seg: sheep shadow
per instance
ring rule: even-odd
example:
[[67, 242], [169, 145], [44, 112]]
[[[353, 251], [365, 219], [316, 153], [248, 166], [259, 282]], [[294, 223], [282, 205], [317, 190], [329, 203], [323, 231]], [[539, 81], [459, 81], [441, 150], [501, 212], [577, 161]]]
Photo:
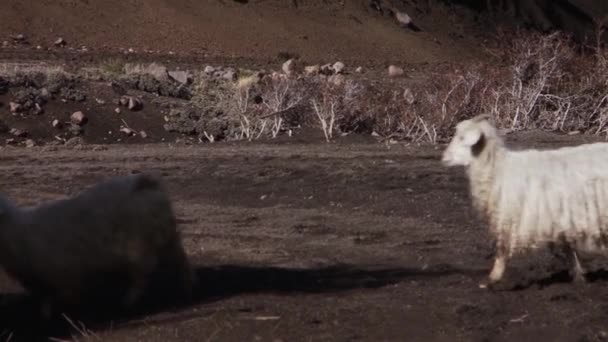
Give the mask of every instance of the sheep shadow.
[[[543, 289], [554, 285], [563, 284], [571, 284], [575, 287], [577, 285], [572, 275], [568, 270], [563, 269], [561, 270], [555, 270], [542, 277], [536, 277], [533, 275], [527, 274], [511, 277], [515, 279], [505, 280], [503, 284], [494, 286], [494, 290], [503, 291], [523, 291], [535, 287], [539, 289]], [[608, 271], [601, 269], [589, 272], [584, 275], [585, 279], [585, 284], [591, 284], [597, 282], [603, 282], [608, 281]]]
[[[200, 267], [195, 270], [198, 279], [193, 298], [186, 302], [173, 299], [165, 293], [150, 292], [145, 302], [135, 310], [128, 313], [95, 309], [91, 309], [74, 312], [47, 320], [39, 318], [39, 303], [30, 296], [23, 294], [10, 294], [0, 295], [0, 340], [23, 341], [48, 341], [49, 337], [58, 338], [68, 338], [79, 334], [79, 328], [84, 327], [91, 330], [100, 330], [124, 323], [133, 326], [130, 322], [144, 316], [169, 310], [186, 309], [191, 306], [214, 302], [241, 295], [259, 293], [293, 295], [334, 293], [360, 289], [373, 289], [397, 283], [407, 279], [437, 278], [456, 274], [479, 275], [482, 270], [469, 270], [443, 264], [422, 270], [418, 268], [389, 268], [380, 266], [360, 267], [349, 265], [337, 265], [315, 269], [301, 269], [229, 265], [206, 267]], [[169, 283], [171, 279], [162, 280]]]

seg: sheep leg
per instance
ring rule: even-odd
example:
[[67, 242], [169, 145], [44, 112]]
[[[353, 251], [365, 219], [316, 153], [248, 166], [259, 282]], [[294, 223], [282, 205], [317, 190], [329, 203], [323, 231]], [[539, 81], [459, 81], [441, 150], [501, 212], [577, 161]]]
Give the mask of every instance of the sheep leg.
[[[569, 270], [573, 272], [573, 281], [581, 283], [586, 281], [584, 276], [585, 272], [579, 259], [575, 248], [568, 242], [563, 239], [559, 243], [562, 248], [557, 249], [554, 244], [551, 245], [551, 249], [554, 255], [563, 261], [568, 262]], [[557, 253], [560, 249], [563, 254]]]
[[479, 288], [487, 288], [501, 280], [505, 272], [506, 266], [507, 256], [507, 252], [506, 248], [503, 243], [498, 242], [496, 247], [496, 253], [493, 267], [489, 275], [487, 283], [481, 283]]
[[577, 254], [576, 249], [572, 247], [569, 243], [565, 243], [564, 247], [564, 251], [569, 260], [569, 265], [574, 274], [573, 277], [574, 282], [581, 283], [585, 283], [584, 271]]
[[582, 283], [586, 281], [584, 274], [585, 273], [583, 268], [577, 255], [576, 250], [572, 249], [571, 255], [574, 272], [574, 281], [577, 282]]

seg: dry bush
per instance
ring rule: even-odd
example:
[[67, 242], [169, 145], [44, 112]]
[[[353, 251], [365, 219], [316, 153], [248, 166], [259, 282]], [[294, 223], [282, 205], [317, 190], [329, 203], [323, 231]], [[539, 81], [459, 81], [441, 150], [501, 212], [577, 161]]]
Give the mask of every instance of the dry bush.
[[225, 115], [230, 130], [226, 138], [251, 140], [269, 137], [273, 138], [302, 125], [314, 125], [322, 131], [328, 142], [336, 136], [352, 133], [375, 134], [387, 139], [405, 140], [417, 143], [440, 143], [448, 140], [457, 121], [482, 113], [491, 113], [502, 127], [513, 130], [540, 129], [568, 132], [578, 130], [595, 134], [608, 133], [608, 56], [598, 43], [591, 54], [585, 52], [565, 35], [560, 33], [546, 34], [519, 32], [510, 36], [499, 37], [500, 44], [489, 50], [494, 57], [486, 61], [451, 66], [445, 69], [427, 73], [425, 78], [415, 83], [345, 79], [338, 81], [321, 77], [288, 77], [284, 75], [265, 76], [260, 82], [223, 83], [219, 85], [207, 82], [202, 103], [211, 104]]
[[[429, 142], [444, 141], [450, 133], [445, 130], [457, 121], [483, 112], [492, 114], [500, 126], [513, 130], [541, 129], [567, 132], [578, 130], [593, 133], [605, 133], [608, 122], [607, 102], [608, 96], [608, 55], [599, 49], [593, 54], [586, 54], [563, 33], [555, 33], [548, 35], [527, 32], [517, 34], [509, 39], [503, 39], [501, 48], [495, 51], [496, 61], [464, 66], [459, 71], [438, 75], [417, 90], [425, 95], [418, 98], [426, 116], [419, 114], [419, 125], [415, 126], [415, 120], [410, 119], [418, 131], [422, 125], [432, 133], [425, 136]], [[437, 133], [437, 139], [430, 138]]]
[[303, 105], [310, 95], [310, 84], [306, 80], [286, 77], [266, 77], [258, 83], [243, 86], [239, 84], [233, 86], [226, 91], [223, 105], [231, 122], [238, 123], [231, 135], [232, 139], [242, 139], [253, 140], [263, 138], [276, 138], [281, 132], [290, 132], [291, 128], [299, 124], [304, 110]]

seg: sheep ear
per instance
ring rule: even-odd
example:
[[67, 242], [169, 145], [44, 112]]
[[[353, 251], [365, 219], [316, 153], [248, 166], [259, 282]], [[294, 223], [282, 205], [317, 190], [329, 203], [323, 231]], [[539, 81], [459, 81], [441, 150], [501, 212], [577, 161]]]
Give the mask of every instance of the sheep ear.
[[470, 129], [465, 132], [463, 137], [464, 141], [463, 142], [466, 146], [470, 146], [471, 147], [475, 145], [480, 140], [483, 135], [482, 131], [478, 129]]

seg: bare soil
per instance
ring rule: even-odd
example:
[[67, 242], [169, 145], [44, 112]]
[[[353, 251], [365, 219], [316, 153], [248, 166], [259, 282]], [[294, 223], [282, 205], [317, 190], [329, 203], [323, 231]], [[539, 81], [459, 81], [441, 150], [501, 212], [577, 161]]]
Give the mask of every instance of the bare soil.
[[[144, 99], [143, 111], [115, 113], [117, 95], [106, 81], [82, 83], [87, 98], [85, 102], [48, 101], [42, 115], [14, 116], [7, 110], [17, 88], [0, 96], [0, 120], [9, 127], [26, 130], [39, 146], [28, 148], [5, 145], [10, 133], [0, 133], [0, 191], [24, 206], [73, 195], [107, 177], [145, 171], [162, 175], [173, 199], [185, 246], [201, 281], [193, 301], [184, 305], [168, 304], [159, 297], [130, 315], [103, 317], [92, 307], [87, 316], [40, 322], [36, 305], [8, 276], [0, 275], [0, 341], [45, 341], [52, 338], [82, 341], [592, 341], [608, 341], [608, 260], [586, 258], [590, 281], [583, 285], [572, 284], [564, 267], [542, 251], [518, 257], [510, 263], [504, 284], [492, 292], [477, 286], [486, 277], [492, 263], [493, 247], [485, 225], [471, 212], [464, 171], [443, 168], [439, 162], [441, 147], [380, 143], [368, 135], [351, 135], [326, 145], [318, 128], [301, 129], [293, 137], [253, 143], [198, 143], [164, 130], [165, 101], [180, 101], [128, 90]], [[461, 13], [413, 6], [404, 8], [423, 30], [415, 32], [399, 27], [391, 16], [370, 11], [367, 1], [298, 1], [252, 0], [245, 4], [231, 0], [37, 1], [3, 0], [0, 12], [0, 41], [9, 40], [9, 46], [0, 48], [0, 62], [60, 65], [69, 70], [98, 65], [114, 59], [143, 63], [158, 62], [169, 67], [200, 70], [206, 64], [277, 70], [288, 55], [299, 56], [303, 63], [326, 63], [341, 60], [351, 69], [360, 64], [370, 70], [364, 77], [384, 77], [388, 63], [406, 66], [405, 82], [415, 81], [416, 72], [444, 67], [448, 63], [487, 57], [481, 48], [483, 29], [472, 30], [473, 18]], [[56, 136], [66, 132], [51, 127], [52, 120], [68, 121], [71, 113], [81, 109], [89, 117], [82, 144], [51, 145]], [[509, 137], [517, 145], [551, 147], [594, 140], [584, 136], [565, 136], [531, 132]], [[122, 123], [147, 133], [147, 138], [122, 136], [116, 132]], [[13, 42], [10, 35], [25, 33], [27, 44]], [[67, 47], [53, 47], [56, 37], [64, 37]]]
[[[135, 172], [161, 173], [173, 198], [187, 252], [194, 263], [201, 281], [195, 301], [182, 306], [152, 305], [132, 317], [82, 320], [91, 340], [126, 341], [512, 341], [539, 340], [564, 341], [605, 341], [608, 293], [602, 259], [586, 260], [592, 272], [586, 285], [571, 284], [564, 267], [541, 251], [516, 258], [509, 266], [503, 286], [491, 292], [476, 285], [486, 276], [492, 261], [492, 246], [484, 225], [472, 214], [467, 195], [467, 183], [462, 170], [449, 170], [439, 166], [440, 149], [433, 147], [411, 147], [400, 144], [388, 146], [350, 137], [333, 144], [306, 143], [276, 144], [221, 144], [181, 147], [165, 144], [131, 145], [87, 145], [76, 148], [63, 147], [3, 148], [0, 159], [0, 189], [23, 206], [72, 195], [106, 177]], [[0, 337], [14, 341], [79, 336], [77, 330], [63, 320], [45, 325], [37, 321], [34, 306], [15, 284], [3, 276], [0, 288]], [[521, 146], [554, 146], [584, 142], [582, 138], [531, 133], [512, 137], [512, 142]]]

